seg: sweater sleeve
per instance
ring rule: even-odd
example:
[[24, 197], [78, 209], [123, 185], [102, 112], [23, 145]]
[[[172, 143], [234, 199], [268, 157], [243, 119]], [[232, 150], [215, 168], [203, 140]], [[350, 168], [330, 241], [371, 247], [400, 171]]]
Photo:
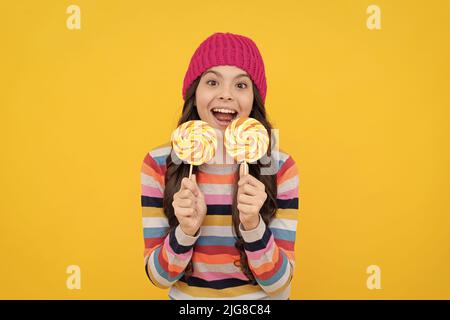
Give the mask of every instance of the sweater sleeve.
[[240, 229], [244, 242], [244, 248], [248, 258], [249, 266], [258, 283], [265, 292], [270, 296], [274, 296], [282, 292], [290, 285], [294, 270], [295, 261], [294, 250], [297, 226], [298, 212], [298, 205], [299, 179], [297, 167], [292, 157], [288, 156], [281, 166], [277, 174], [277, 213], [268, 226], [265, 223], [261, 217], [259, 225], [254, 230], [244, 231], [241, 224]]
[[152, 283], [156, 286], [162, 288], [168, 288], [183, 276], [184, 271], [192, 256], [194, 243], [200, 235], [193, 237], [185, 234], [178, 225], [168, 234], [169, 226], [168, 220], [163, 211], [164, 175], [160, 167], [153, 157], [148, 153], [144, 158], [141, 169], [141, 200], [144, 242], [144, 262], [146, 273]]

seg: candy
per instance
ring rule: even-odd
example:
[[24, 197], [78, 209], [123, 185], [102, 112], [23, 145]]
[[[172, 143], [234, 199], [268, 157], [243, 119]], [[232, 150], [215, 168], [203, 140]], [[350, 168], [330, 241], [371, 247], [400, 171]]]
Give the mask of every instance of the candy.
[[[269, 145], [269, 137], [266, 128], [257, 120], [253, 118], [237, 118], [225, 129], [225, 146], [228, 154], [239, 162], [251, 163], [256, 161], [263, 157], [263, 155], [267, 152]], [[247, 166], [245, 164], [244, 170]]]
[[177, 156], [182, 160], [190, 164], [190, 169], [189, 178], [191, 177], [193, 165], [200, 165], [209, 161], [214, 157], [217, 147], [217, 139], [215, 130], [206, 122], [199, 120], [191, 120], [180, 125], [177, 129], [173, 131], [171, 139], [172, 143], [172, 147]]

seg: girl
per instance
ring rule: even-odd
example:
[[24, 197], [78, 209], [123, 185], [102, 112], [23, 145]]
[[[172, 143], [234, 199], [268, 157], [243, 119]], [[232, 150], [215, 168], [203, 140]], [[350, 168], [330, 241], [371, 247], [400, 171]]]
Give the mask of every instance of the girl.
[[[274, 172], [266, 171], [267, 165], [260, 160], [247, 166], [249, 174], [243, 175], [243, 166], [233, 162], [215, 164], [207, 163], [194, 167], [192, 178], [188, 179], [190, 165], [185, 163], [177, 164], [173, 162], [171, 144], [167, 143], [150, 151], [144, 158], [141, 173], [141, 198], [145, 249], [144, 254], [144, 263], [147, 276], [154, 285], [161, 288], [170, 288], [169, 295], [170, 299], [289, 299], [291, 283], [294, 270], [294, 247], [296, 234], [298, 207], [298, 172], [294, 160], [285, 152], [274, 150], [269, 146], [268, 154], [275, 168]], [[230, 33], [215, 33], [206, 39], [197, 49], [191, 59], [183, 84], [184, 107], [178, 125], [190, 120], [203, 120], [222, 133], [235, 117], [252, 117], [261, 122], [270, 134], [272, 127], [267, 119], [265, 110], [266, 82], [263, 60], [254, 42], [246, 37]]]

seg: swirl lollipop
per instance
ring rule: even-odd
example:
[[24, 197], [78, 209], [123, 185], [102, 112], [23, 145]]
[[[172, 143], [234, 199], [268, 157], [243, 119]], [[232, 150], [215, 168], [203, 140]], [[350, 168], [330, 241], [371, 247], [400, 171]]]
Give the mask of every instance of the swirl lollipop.
[[206, 122], [199, 120], [191, 120], [180, 125], [177, 129], [173, 131], [171, 139], [172, 143], [172, 148], [180, 159], [190, 164], [189, 180], [191, 178], [193, 165], [200, 165], [208, 161], [214, 157], [217, 147], [217, 140], [216, 133], [212, 127]]
[[[257, 120], [253, 118], [237, 118], [225, 129], [225, 146], [229, 155], [239, 162], [251, 163], [260, 159], [267, 151], [269, 144], [269, 137], [266, 128]], [[244, 165], [244, 174], [247, 174], [248, 165]]]

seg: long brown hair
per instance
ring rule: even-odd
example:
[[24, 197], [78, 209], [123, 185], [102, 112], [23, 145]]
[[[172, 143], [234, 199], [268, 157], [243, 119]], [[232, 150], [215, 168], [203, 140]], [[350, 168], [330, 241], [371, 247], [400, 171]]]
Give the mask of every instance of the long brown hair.
[[[181, 184], [181, 180], [189, 175], [190, 164], [182, 162], [179, 164], [174, 163], [171, 156], [168, 156], [166, 162], [165, 186], [163, 204], [163, 210], [169, 221], [169, 233], [179, 224], [174, 212], [172, 204], [174, 194], [180, 189]], [[249, 165], [249, 173], [260, 181], [265, 185], [265, 190], [268, 196], [260, 211], [263, 221], [268, 225], [276, 213], [277, 207], [276, 198], [277, 194], [276, 175], [261, 175], [261, 167], [271, 166], [270, 164], [262, 163], [259, 159], [257, 162]], [[239, 267], [252, 284], [256, 284], [256, 280], [249, 267], [247, 257], [244, 250], [244, 242], [239, 230], [239, 213], [237, 209], [237, 188], [234, 188], [233, 202], [232, 207], [232, 220], [236, 238], [235, 246], [238, 250], [240, 255], [240, 259], [235, 261], [235, 265]], [[186, 92], [186, 97], [182, 111], [182, 114], [178, 122], [178, 126], [187, 121], [200, 119], [195, 102], [195, 95], [201, 76], [199, 76], [192, 84]], [[253, 86], [254, 98], [252, 110], [249, 116], [259, 121], [267, 129], [270, 138], [272, 127], [266, 116], [266, 112], [264, 104], [256, 86], [252, 82]], [[185, 278], [187, 279], [193, 274], [193, 265], [191, 260], [185, 270]], [[271, 145], [273, 142], [271, 137], [267, 154], [273, 162], [271, 155]], [[198, 169], [195, 165], [192, 173], [197, 173]], [[239, 169], [236, 174], [239, 175]]]

